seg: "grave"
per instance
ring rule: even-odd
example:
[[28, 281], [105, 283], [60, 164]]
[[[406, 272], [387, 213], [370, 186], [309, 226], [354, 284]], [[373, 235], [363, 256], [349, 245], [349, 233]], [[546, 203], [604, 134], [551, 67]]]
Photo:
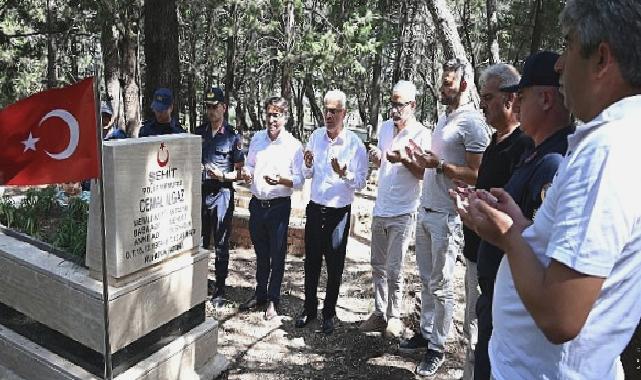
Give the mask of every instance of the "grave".
[[[200, 248], [200, 182], [201, 138], [193, 135], [173, 135], [104, 142], [105, 210], [109, 316], [109, 336], [115, 379], [210, 379], [225, 369], [227, 362], [217, 351], [218, 322], [205, 316], [208, 252]], [[0, 232], [0, 301], [5, 321], [0, 320], [0, 364], [26, 379], [98, 379], [102, 375], [104, 336], [101, 242], [102, 233], [98, 186], [94, 181], [88, 223], [86, 267], [79, 266], [53, 255], [48, 247], [25, 236]], [[17, 321], [33, 321], [27, 329]]]

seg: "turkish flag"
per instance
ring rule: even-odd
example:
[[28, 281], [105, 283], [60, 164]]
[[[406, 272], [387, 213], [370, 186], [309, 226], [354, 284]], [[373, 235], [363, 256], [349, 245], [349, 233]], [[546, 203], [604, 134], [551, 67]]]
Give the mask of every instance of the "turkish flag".
[[30, 185], [75, 182], [99, 176], [97, 137], [96, 107], [92, 76], [68, 87], [40, 92], [0, 110], [0, 184], [11, 185]]

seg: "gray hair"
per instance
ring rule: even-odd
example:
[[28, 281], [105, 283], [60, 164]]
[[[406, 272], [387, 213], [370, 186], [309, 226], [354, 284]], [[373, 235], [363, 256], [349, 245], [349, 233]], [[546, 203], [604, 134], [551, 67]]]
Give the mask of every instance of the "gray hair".
[[330, 90], [325, 94], [324, 99], [324, 103], [325, 103], [329, 100], [338, 100], [341, 105], [342, 108], [346, 108], [347, 104], [347, 99], [346, 95], [343, 91], [339, 90]]
[[628, 84], [634, 87], [641, 87], [641, 72], [639, 68], [641, 64], [641, 2], [637, 0], [568, 0], [559, 17], [559, 22], [564, 34], [575, 32], [579, 42], [582, 56], [586, 59], [595, 51], [601, 42], [607, 42], [611, 48], [614, 56], [619, 65], [623, 78]]
[[505, 87], [515, 85], [519, 83], [521, 77], [518, 71], [512, 65], [504, 63], [497, 63], [492, 65], [491, 65], [484, 70], [479, 78], [479, 82], [481, 87], [491, 78], [499, 78], [499, 87]]
[[392, 93], [399, 93], [405, 95], [408, 100], [414, 101], [416, 100], [417, 90], [416, 86], [410, 81], [404, 80], [400, 80], [395, 84], [393, 88]]

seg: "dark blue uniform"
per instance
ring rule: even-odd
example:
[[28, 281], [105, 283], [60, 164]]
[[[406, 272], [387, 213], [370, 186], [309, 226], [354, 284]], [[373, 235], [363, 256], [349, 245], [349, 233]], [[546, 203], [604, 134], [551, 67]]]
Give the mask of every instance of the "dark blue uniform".
[[[537, 146], [525, 151], [519, 164], [504, 188], [520, 207], [525, 217], [532, 219], [537, 209], [541, 206], [546, 190], [550, 185], [567, 150], [567, 136], [574, 132], [574, 126], [569, 126], [557, 132]], [[476, 346], [474, 375], [476, 380], [490, 378], [490, 369], [488, 353], [488, 345], [492, 330], [492, 304], [494, 285], [499, 265], [504, 254], [500, 249], [482, 240], [478, 248], [477, 269], [481, 294], [478, 299], [476, 308], [478, 320], [478, 341]]]
[[[224, 182], [214, 179], [208, 178], [206, 171], [203, 171], [202, 196], [202, 210], [201, 214], [202, 220], [203, 245], [207, 250], [212, 242], [215, 249], [215, 271], [217, 292], [223, 291], [228, 273], [229, 253], [229, 242], [234, 206], [234, 193], [232, 182]], [[214, 165], [223, 172], [233, 171], [235, 164], [244, 162], [244, 155], [242, 150], [241, 137], [229, 124], [224, 123], [220, 130], [213, 136], [210, 123], [206, 123], [196, 129], [196, 133], [202, 137], [202, 165]]]
[[186, 133], [186, 132], [180, 125], [177, 119], [172, 118], [170, 123], [158, 123], [155, 119], [146, 121], [143, 125], [139, 132], [138, 137], [147, 137], [152, 136], [169, 134]]

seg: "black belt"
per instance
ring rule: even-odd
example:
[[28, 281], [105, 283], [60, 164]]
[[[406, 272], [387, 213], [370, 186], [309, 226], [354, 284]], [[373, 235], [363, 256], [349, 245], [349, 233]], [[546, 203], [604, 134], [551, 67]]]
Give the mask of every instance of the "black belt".
[[290, 197], [279, 197], [267, 200], [261, 200], [254, 196], [252, 196], [252, 200], [254, 200], [260, 207], [265, 208], [269, 208], [282, 203], [290, 200]]
[[351, 205], [348, 205], [344, 207], [338, 208], [326, 206], [316, 203], [310, 200], [310, 206], [314, 207], [320, 210], [321, 213], [324, 214], [330, 212], [338, 212], [347, 210], [350, 206]]
[[233, 182], [229, 181], [230, 182], [223, 182], [216, 179], [206, 179], [204, 180], [203, 181], [203, 188], [207, 191], [217, 191], [217, 190], [222, 188], [233, 189]]

